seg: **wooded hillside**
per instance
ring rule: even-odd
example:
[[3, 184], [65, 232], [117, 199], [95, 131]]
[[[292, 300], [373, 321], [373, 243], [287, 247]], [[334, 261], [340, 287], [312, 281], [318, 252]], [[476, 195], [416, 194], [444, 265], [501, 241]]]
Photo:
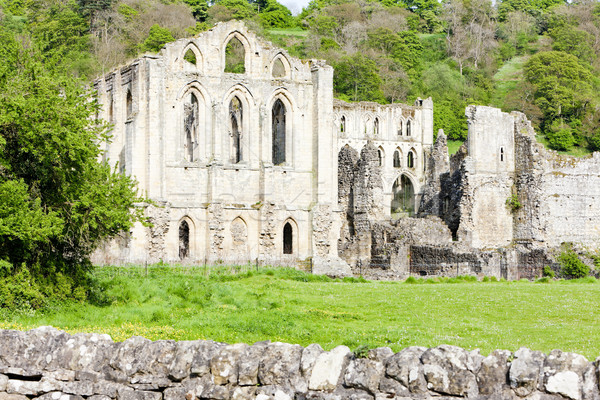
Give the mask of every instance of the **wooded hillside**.
[[9, 30], [34, 42], [46, 56], [73, 74], [90, 78], [106, 72], [143, 52], [157, 52], [166, 42], [196, 34], [211, 27], [214, 23], [235, 18], [246, 20], [254, 30], [300, 57], [325, 59], [335, 67], [335, 96], [348, 101], [410, 102], [417, 97], [433, 97], [435, 104], [435, 130], [443, 128], [451, 139], [460, 140], [466, 137], [466, 124], [463, 113], [467, 104], [493, 105], [507, 111], [517, 110], [525, 112], [543, 135], [540, 139], [552, 148], [581, 154], [600, 149], [598, 85], [600, 42], [600, 5], [597, 1], [585, 0], [568, 3], [562, 0], [505, 0], [494, 4], [489, 0], [314, 0], [296, 17], [275, 0], [219, 0], [213, 3], [199, 0], [1, 0], [2, 24]]

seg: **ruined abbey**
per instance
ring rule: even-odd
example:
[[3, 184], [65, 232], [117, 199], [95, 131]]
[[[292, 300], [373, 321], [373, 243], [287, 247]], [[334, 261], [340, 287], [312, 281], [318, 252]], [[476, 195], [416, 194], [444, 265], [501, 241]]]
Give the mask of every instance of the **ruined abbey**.
[[537, 143], [533, 129], [522, 113], [507, 114], [491, 107], [471, 106], [466, 111], [469, 124], [468, 140], [455, 155], [449, 157], [444, 133], [439, 132], [434, 143], [432, 100], [418, 100], [413, 104], [347, 103], [333, 98], [333, 69], [320, 60], [298, 60], [249, 31], [242, 22], [230, 21], [192, 38], [167, 44], [158, 55], [146, 55], [94, 82], [104, 117], [113, 127], [113, 140], [105, 146], [105, 157], [120, 170], [135, 177], [142, 194], [153, 201], [145, 209], [152, 226], [141, 225], [95, 252], [95, 263], [151, 263], [159, 261], [190, 264], [259, 262], [263, 264], [294, 265], [308, 260], [313, 272], [392, 279], [416, 275], [491, 275], [510, 279], [539, 276], [544, 265], [553, 266], [557, 248], [567, 242], [582, 250], [596, 250], [600, 244], [600, 152], [584, 160], [556, 154]]

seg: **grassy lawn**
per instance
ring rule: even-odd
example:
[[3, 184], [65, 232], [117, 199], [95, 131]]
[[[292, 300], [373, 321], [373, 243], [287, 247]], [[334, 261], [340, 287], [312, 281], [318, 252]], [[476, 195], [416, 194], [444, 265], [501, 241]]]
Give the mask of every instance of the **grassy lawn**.
[[309, 32], [309, 31], [301, 29], [302, 28], [293, 28], [289, 29], [273, 29], [268, 31], [269, 35], [282, 36], [291, 36], [304, 37], [308, 36]]
[[484, 355], [497, 348], [515, 350], [522, 346], [546, 352], [554, 348], [577, 352], [594, 360], [600, 353], [600, 285], [597, 281], [537, 283], [523, 282], [476, 282], [453, 279], [440, 283], [368, 282], [357, 279], [335, 280], [286, 269], [214, 274], [208, 278], [203, 269], [166, 268], [150, 268], [147, 275], [142, 268], [116, 269], [103, 269], [95, 274], [105, 289], [98, 293], [98, 302], [105, 305], [80, 304], [60, 305], [42, 311], [1, 314], [0, 328], [25, 329], [42, 325], [50, 325], [72, 332], [105, 332], [120, 341], [137, 334], [152, 339], [211, 339], [230, 343], [239, 342], [251, 343], [266, 339], [306, 345], [315, 342], [328, 349], [343, 343], [353, 349], [361, 345], [376, 346], [389, 346], [396, 351], [411, 345], [432, 346], [447, 343], [470, 349], [480, 348]]
[[494, 76], [494, 81], [496, 84], [496, 89], [493, 94], [492, 104], [497, 107], [502, 107], [504, 104], [504, 100], [508, 93], [515, 89], [517, 85], [522, 79], [523, 71], [523, 67], [529, 57], [527, 56], [517, 56], [506, 62], [497, 72]]

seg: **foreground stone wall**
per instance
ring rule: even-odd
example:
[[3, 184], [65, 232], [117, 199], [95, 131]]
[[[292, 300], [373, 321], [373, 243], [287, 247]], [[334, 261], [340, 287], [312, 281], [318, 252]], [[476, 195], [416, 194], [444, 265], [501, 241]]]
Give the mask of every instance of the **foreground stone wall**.
[[358, 399], [496, 399], [583, 400], [600, 399], [598, 384], [598, 360], [591, 362], [581, 355], [554, 350], [547, 355], [523, 347], [514, 353], [499, 349], [485, 358], [477, 350], [469, 352], [458, 347], [442, 345], [435, 348], [411, 347], [394, 354], [388, 347], [370, 350], [365, 358], [357, 358], [345, 345], [326, 352], [316, 343], [305, 347], [281, 343], [259, 342], [251, 346], [244, 344], [229, 345], [210, 341], [151, 341], [137, 336], [116, 344], [107, 335], [93, 334], [70, 335], [47, 326], [27, 332], [0, 330], [0, 400], [42, 399], [46, 400], [91, 399], [95, 400], [124, 399], [146, 400], [205, 399], [225, 400], [230, 399], [284, 400], [289, 399]]

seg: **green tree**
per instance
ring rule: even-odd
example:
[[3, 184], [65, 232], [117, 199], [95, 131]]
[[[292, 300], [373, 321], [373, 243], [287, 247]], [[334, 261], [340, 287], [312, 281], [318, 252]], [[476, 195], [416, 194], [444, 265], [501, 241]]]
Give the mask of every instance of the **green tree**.
[[168, 29], [160, 27], [158, 24], [154, 24], [150, 29], [148, 36], [141, 46], [141, 51], [156, 52], [160, 51], [165, 44], [171, 42], [175, 40], [171, 33]]
[[338, 95], [342, 95], [353, 101], [370, 101], [385, 102], [385, 98], [380, 87], [382, 83], [381, 79], [378, 74], [378, 70], [374, 61], [360, 53], [356, 53], [353, 55], [344, 57], [335, 65], [334, 74], [334, 88]]
[[97, 102], [91, 100], [91, 93], [82, 82], [56, 68], [40, 62], [42, 58], [35, 46], [25, 47], [8, 32], [0, 28], [0, 91], [0, 260], [12, 266], [10, 274], [18, 274], [25, 268], [31, 272], [32, 279], [46, 282], [67, 277], [72, 283], [81, 282], [89, 264], [89, 256], [101, 242], [129, 229], [139, 217], [139, 212], [131, 213], [139, 199], [136, 195], [134, 183], [129, 177], [116, 173], [106, 162], [99, 162], [102, 142], [108, 139], [105, 125], [93, 117], [99, 108]]
[[575, 56], [559, 51], [551, 51], [547, 52], [541, 52], [531, 57], [524, 66], [525, 79], [536, 87], [535, 102], [542, 110], [546, 119], [553, 120], [558, 117], [569, 116], [580, 114], [583, 110], [592, 100], [592, 83], [594, 78], [588, 69], [583, 66]]
[[263, 1], [259, 13], [259, 18], [262, 26], [266, 28], [286, 28], [294, 26], [295, 21], [289, 9], [283, 5], [274, 0], [270, 0], [266, 1]]
[[549, 30], [548, 34], [554, 41], [552, 45], [553, 50], [560, 51], [576, 56], [580, 60], [586, 62], [591, 63], [595, 57], [595, 54], [591, 44], [592, 44], [594, 39], [590, 33], [568, 26], [561, 26], [561, 27]]
[[31, 36], [41, 51], [41, 55], [46, 62], [59, 64], [80, 76], [88, 77], [92, 75], [95, 68], [94, 61], [91, 55], [91, 42], [89, 22], [79, 12], [79, 5], [73, 0], [46, 0], [33, 3], [28, 9], [28, 26]]
[[202, 22], [206, 21], [208, 14], [208, 10], [209, 6], [206, 0], [182, 0], [189, 5], [192, 10], [194, 17], [197, 21]]
[[503, 0], [498, 5], [498, 16], [500, 21], [504, 21], [509, 13], [515, 11], [523, 11], [535, 17], [539, 17], [545, 11], [554, 6], [567, 3], [565, 0]]

